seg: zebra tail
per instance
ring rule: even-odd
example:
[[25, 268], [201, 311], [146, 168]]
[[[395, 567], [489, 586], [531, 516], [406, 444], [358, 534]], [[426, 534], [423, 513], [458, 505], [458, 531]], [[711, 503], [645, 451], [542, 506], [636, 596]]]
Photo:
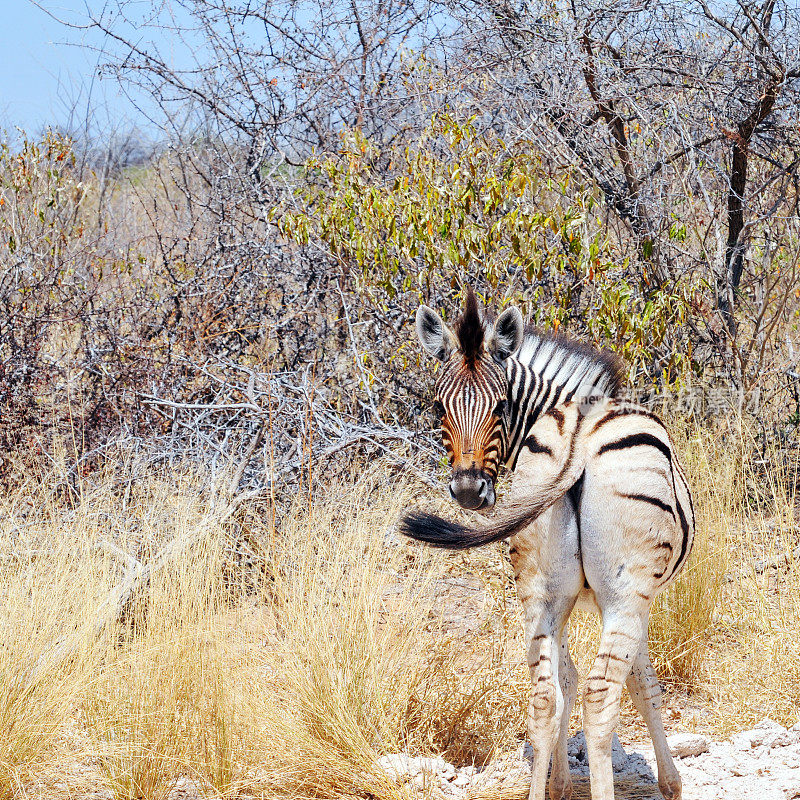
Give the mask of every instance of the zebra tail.
[[517, 507], [479, 527], [470, 527], [419, 511], [413, 511], [403, 517], [400, 524], [400, 532], [413, 539], [427, 543], [435, 547], [453, 550], [463, 550], [488, 544], [492, 542], [508, 538], [519, 532], [544, 510], [541, 503], [525, 507]]

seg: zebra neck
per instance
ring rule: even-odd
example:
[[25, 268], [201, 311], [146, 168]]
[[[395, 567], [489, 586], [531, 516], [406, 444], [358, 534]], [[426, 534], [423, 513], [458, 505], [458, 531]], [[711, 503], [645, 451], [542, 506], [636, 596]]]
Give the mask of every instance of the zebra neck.
[[504, 421], [504, 463], [513, 470], [528, 432], [540, 417], [556, 406], [575, 400], [586, 401], [591, 398], [617, 395], [620, 377], [611, 361], [606, 357], [586, 347], [551, 338], [530, 334], [519, 350], [506, 360], [506, 374], [508, 382], [507, 397], [508, 404]]
[[505, 443], [504, 463], [509, 469], [514, 469], [528, 430], [542, 414], [546, 413], [551, 406], [547, 405], [548, 398], [552, 393], [552, 382], [546, 382], [529, 367], [510, 358], [506, 367], [509, 382], [507, 396], [508, 406], [504, 421]]

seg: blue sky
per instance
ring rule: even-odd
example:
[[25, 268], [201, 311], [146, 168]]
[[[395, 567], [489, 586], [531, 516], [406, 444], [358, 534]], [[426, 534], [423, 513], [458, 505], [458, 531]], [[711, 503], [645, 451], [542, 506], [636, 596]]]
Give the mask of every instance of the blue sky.
[[[129, 98], [113, 79], [100, 80], [96, 76], [96, 67], [102, 55], [79, 45], [88, 45], [102, 49], [103, 41], [96, 33], [71, 29], [62, 25], [29, 0], [0, 0], [0, 50], [3, 67], [0, 71], [0, 128], [12, 135], [15, 127], [20, 127], [33, 135], [48, 125], [79, 125], [83, 122], [88, 99], [96, 112], [95, 129], [103, 129], [110, 123], [117, 127], [136, 126], [145, 130], [151, 127], [146, 117], [137, 110], [135, 103], [143, 102], [142, 97]], [[39, 4], [57, 17], [78, 24], [85, 20], [87, 6], [98, 11], [105, 3], [101, 0], [39, 0]]]

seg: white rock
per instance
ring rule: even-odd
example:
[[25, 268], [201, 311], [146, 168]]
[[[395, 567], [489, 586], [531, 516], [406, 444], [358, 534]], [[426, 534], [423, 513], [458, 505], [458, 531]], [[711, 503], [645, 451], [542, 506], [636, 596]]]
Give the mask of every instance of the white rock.
[[794, 738], [782, 725], [768, 718], [764, 718], [752, 729], [741, 732], [733, 736], [731, 740], [732, 744], [739, 749], [746, 750], [766, 746], [764, 747], [784, 746], [791, 743]]
[[[688, 759], [679, 766], [689, 800], [800, 800], [800, 722], [788, 731], [773, 720], [765, 719], [752, 729], [736, 735], [729, 742], [710, 742], [700, 734], [676, 734], [667, 739], [672, 755]], [[409, 792], [408, 798], [438, 800], [464, 800], [466, 794], [478, 790], [506, 795], [516, 791], [530, 779], [529, 747], [520, 747], [484, 768], [466, 767], [459, 770], [442, 758], [414, 757], [402, 753], [385, 755], [377, 763]], [[620, 779], [629, 780], [643, 787], [654, 784], [656, 772], [652, 750], [647, 746], [637, 746], [626, 752], [615, 739], [612, 750], [615, 772]], [[580, 734], [568, 742], [572, 777], [589, 776], [584, 737]], [[659, 795], [655, 790], [645, 795], [652, 800]]]
[[578, 734], [568, 740], [567, 750], [570, 757], [580, 761], [587, 760], [585, 737], [582, 730]]
[[784, 765], [788, 768], [794, 770], [800, 769], [800, 753], [798, 753], [796, 749], [781, 752], [780, 757]]
[[681, 758], [696, 756], [709, 751], [709, 743], [707, 738], [701, 734], [691, 733], [679, 733], [671, 735], [667, 740], [668, 746], [671, 754], [676, 757]]
[[783, 794], [786, 800], [793, 800], [796, 798], [800, 797], [800, 775], [786, 781], [782, 787]]
[[735, 775], [735, 770], [739, 769], [738, 761], [728, 753], [718, 756], [716, 760], [720, 769]]
[[788, 747], [796, 741], [796, 737], [789, 731], [784, 729], [783, 731], [769, 732], [762, 742], [767, 748], [783, 747]]
[[731, 743], [736, 749], [743, 750], [749, 750], [759, 746], [762, 744], [767, 733], [767, 731], [751, 729], [735, 734], [731, 739]]
[[622, 772], [626, 769], [628, 761], [628, 756], [620, 743], [616, 733], [614, 733], [612, 739], [612, 763], [614, 772]]
[[754, 730], [764, 730], [772, 732], [785, 732], [786, 728], [775, 721], [767, 717], [766, 717], [754, 726]]
[[413, 784], [419, 788], [419, 789], [424, 790], [431, 786], [431, 777], [421, 772], [414, 776], [412, 780]]
[[397, 777], [409, 774], [411, 757], [406, 754], [389, 754], [378, 758], [377, 763], [386, 773], [392, 777]]
[[437, 774], [444, 771], [448, 766], [453, 769], [442, 757], [425, 757], [421, 756], [409, 759], [409, 772], [416, 775], [425, 772], [433, 774]]

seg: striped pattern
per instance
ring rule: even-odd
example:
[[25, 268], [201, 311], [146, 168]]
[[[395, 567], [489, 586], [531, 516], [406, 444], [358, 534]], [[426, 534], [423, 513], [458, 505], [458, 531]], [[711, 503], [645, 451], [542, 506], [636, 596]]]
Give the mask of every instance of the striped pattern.
[[600, 471], [608, 475], [604, 496], [611, 494], [625, 520], [632, 515], [639, 525], [649, 524], [658, 534], [652, 545], [655, 550], [668, 551], [668, 563], [663, 570], [656, 569], [651, 572], [657, 584], [649, 589], [651, 599], [674, 579], [686, 563], [693, 543], [695, 523], [693, 504], [686, 477], [672, 447], [668, 432], [659, 418], [651, 412], [631, 404], [613, 403], [598, 418], [591, 430]]
[[[617, 399], [623, 375], [618, 359], [571, 341], [522, 328], [521, 318], [505, 311], [495, 326], [479, 314], [473, 296], [453, 335], [429, 308], [418, 318], [417, 331], [426, 349], [445, 363], [437, 381], [437, 399], [441, 403], [443, 439], [453, 468], [452, 494], [464, 507], [477, 508], [494, 502], [494, 482], [501, 462], [515, 471], [512, 486], [498, 514], [479, 525], [466, 526], [419, 512], [408, 513], [400, 526], [404, 534], [440, 547], [459, 550], [506, 538], [518, 593], [525, 612], [525, 642], [533, 690], [528, 712], [528, 731], [534, 755], [530, 799], [544, 800], [550, 763], [550, 796], [567, 798], [572, 791], [566, 749], [569, 717], [576, 697], [576, 672], [568, 650], [568, 619], [575, 604], [590, 603], [602, 616], [600, 647], [583, 690], [583, 713], [593, 800], [614, 800], [610, 739], [618, 721], [622, 687], [626, 683], [653, 741], [662, 793], [669, 798], [681, 798], [680, 778], [670, 756], [659, 711], [660, 689], [647, 653], [647, 628], [651, 603], [677, 576], [691, 554], [695, 522], [690, 489], [663, 422], [652, 412]], [[481, 496], [463, 489], [472, 479]]]
[[509, 411], [506, 426], [505, 464], [513, 469], [516, 464], [526, 433], [537, 420], [551, 409], [573, 401], [587, 405], [597, 398], [617, 396], [622, 382], [622, 365], [616, 358], [567, 339], [529, 330], [525, 335], [522, 346], [506, 360], [506, 375], [508, 383]]
[[[494, 360], [469, 361], [456, 358], [446, 362], [437, 382], [437, 400], [443, 408], [442, 432], [444, 445], [452, 465], [458, 468], [474, 468], [482, 462], [482, 469], [495, 480], [500, 462], [513, 469], [525, 442], [525, 434], [541, 416], [572, 400], [587, 406], [601, 398], [617, 396], [622, 380], [622, 364], [614, 357], [564, 338], [527, 330], [520, 348], [505, 361], [505, 375]], [[464, 460], [462, 454], [479, 457]]]
[[452, 466], [456, 469], [480, 469], [495, 481], [503, 453], [504, 442], [503, 429], [503, 418], [506, 396], [506, 380], [502, 369], [492, 361], [476, 365], [470, 369], [467, 364], [456, 360], [448, 362], [444, 367], [437, 383], [437, 400], [443, 410], [442, 427], [443, 443]]

